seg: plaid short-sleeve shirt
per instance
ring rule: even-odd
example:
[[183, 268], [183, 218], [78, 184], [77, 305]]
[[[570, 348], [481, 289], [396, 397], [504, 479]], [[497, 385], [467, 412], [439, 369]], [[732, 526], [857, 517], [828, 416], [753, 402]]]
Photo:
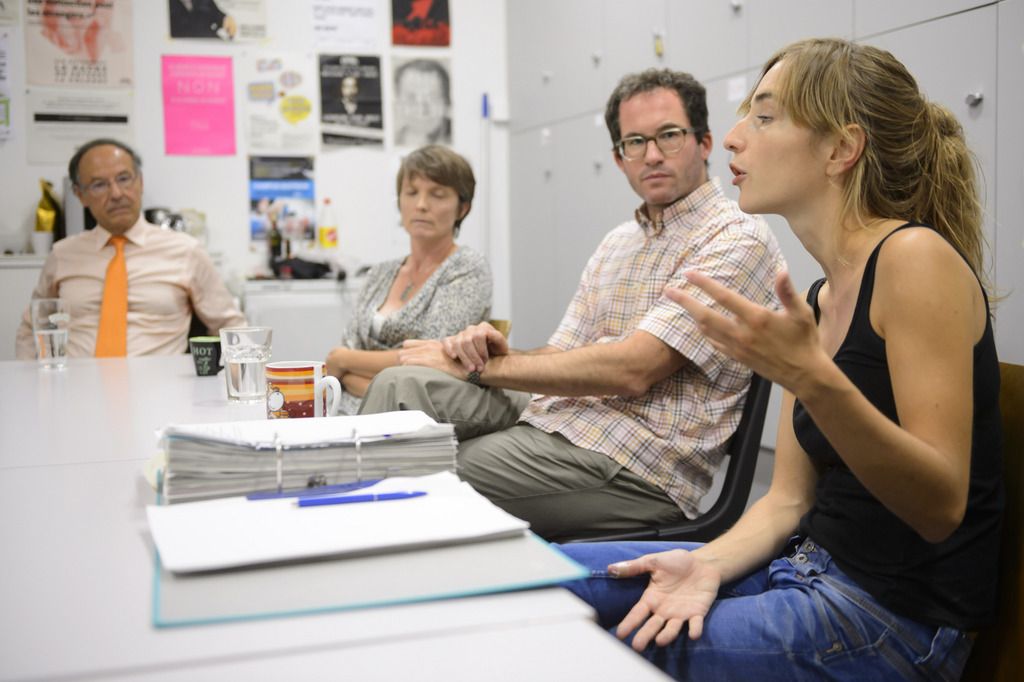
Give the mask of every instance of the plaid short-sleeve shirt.
[[708, 491], [728, 441], [739, 421], [751, 371], [713, 349], [685, 310], [661, 294], [666, 285], [677, 287], [711, 306], [713, 301], [684, 278], [684, 271], [700, 271], [758, 304], [778, 307], [773, 285], [776, 273], [785, 266], [778, 244], [762, 218], [745, 214], [724, 195], [716, 178], [664, 210], [660, 221], [652, 222], [640, 208], [633, 219], [609, 232], [589, 261], [577, 290], [549, 345], [562, 350], [622, 340], [637, 330], [648, 332], [687, 358], [688, 362], [641, 397], [609, 396], [570, 397], [535, 395], [520, 419], [547, 433], [560, 433], [577, 446], [601, 452], [664, 491], [690, 519], [697, 516], [699, 499]]

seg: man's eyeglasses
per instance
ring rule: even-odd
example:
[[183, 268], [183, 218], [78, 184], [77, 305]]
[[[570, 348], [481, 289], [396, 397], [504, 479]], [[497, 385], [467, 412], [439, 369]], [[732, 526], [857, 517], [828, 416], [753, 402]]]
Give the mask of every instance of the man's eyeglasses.
[[[100, 198], [107, 195], [110, 192], [112, 183], [104, 179], [99, 179], [93, 181], [86, 185], [80, 187], [82, 191], [94, 198]], [[134, 184], [138, 176], [136, 173], [127, 171], [119, 174], [114, 178], [113, 182], [123, 191], [129, 190]]]
[[678, 153], [683, 147], [687, 133], [696, 134], [696, 130], [692, 128], [673, 127], [662, 130], [652, 137], [636, 135], [621, 139], [614, 148], [625, 160], [641, 160], [646, 154], [648, 142], [654, 141], [661, 153], [668, 156]]

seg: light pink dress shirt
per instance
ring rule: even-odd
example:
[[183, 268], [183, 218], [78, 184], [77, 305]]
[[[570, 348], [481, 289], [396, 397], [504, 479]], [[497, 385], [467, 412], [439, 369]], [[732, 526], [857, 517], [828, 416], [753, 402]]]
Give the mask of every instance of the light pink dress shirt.
[[[193, 311], [214, 334], [222, 327], [245, 325], [245, 320], [205, 251], [192, 236], [151, 225], [141, 217], [126, 233], [125, 255], [128, 277], [127, 355], [176, 354], [185, 352]], [[46, 261], [33, 294], [34, 298], [60, 297], [68, 303], [71, 317], [68, 351], [71, 357], [90, 357], [94, 355], [102, 295], [107, 266], [115, 251], [108, 231], [99, 226], [92, 230], [57, 241]], [[17, 334], [16, 355], [17, 359], [31, 359], [35, 357], [29, 314], [27, 307]]]

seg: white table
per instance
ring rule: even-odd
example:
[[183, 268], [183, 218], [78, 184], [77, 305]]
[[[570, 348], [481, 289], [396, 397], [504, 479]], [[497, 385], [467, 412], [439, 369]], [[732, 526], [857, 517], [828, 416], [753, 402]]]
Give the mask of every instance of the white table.
[[209, 377], [196, 377], [190, 355], [120, 359], [72, 358], [64, 370], [41, 370], [32, 362], [0, 361], [0, 385], [8, 398], [0, 412], [0, 467], [25, 466], [130, 460], [145, 461], [155, 453], [155, 431], [170, 423], [193, 423], [256, 419], [266, 417], [263, 404], [228, 404], [223, 373]]
[[73, 360], [62, 374], [42, 372], [31, 363], [0, 362], [0, 383], [13, 398], [0, 413], [0, 546], [4, 556], [0, 582], [0, 679], [296, 679], [336, 671], [348, 678], [375, 680], [412, 679], [665, 679], [661, 674], [592, 623], [592, 610], [565, 590], [551, 589], [401, 606], [205, 626], [157, 629], [150, 625], [154, 558], [143, 509], [155, 496], [142, 476], [142, 465], [155, 449], [154, 430], [169, 422], [262, 418], [262, 405], [227, 405], [222, 378], [195, 378], [189, 356], [108, 360]]

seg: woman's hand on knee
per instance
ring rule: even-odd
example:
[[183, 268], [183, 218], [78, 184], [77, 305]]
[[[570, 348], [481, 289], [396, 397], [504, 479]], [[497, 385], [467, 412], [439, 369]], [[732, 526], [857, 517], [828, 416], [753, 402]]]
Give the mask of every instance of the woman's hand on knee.
[[716, 598], [722, 578], [717, 570], [690, 552], [683, 550], [672, 551], [646, 555], [634, 560], [612, 564], [608, 568], [610, 574], [618, 578], [649, 574], [650, 582], [639, 601], [616, 628], [616, 635], [623, 640], [635, 631], [632, 643], [634, 650], [643, 651], [653, 639], [658, 646], [666, 646], [676, 640], [685, 625], [691, 639], [698, 639], [702, 635], [704, 618]]

